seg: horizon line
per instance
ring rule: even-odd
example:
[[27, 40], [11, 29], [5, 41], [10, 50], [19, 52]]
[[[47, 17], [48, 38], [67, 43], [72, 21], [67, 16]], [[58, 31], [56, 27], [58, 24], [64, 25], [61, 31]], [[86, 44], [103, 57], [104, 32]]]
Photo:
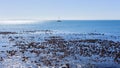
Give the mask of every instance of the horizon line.
[[35, 21], [48, 20], [120, 20], [120, 19], [0, 19], [0, 21]]

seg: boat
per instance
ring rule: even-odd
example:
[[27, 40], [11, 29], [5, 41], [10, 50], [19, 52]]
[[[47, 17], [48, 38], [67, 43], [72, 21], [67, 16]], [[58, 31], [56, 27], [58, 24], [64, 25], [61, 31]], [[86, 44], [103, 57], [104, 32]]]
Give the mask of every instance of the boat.
[[57, 20], [57, 22], [63, 22], [61, 20]]
[[60, 19], [60, 18], [59, 16], [57, 22], [62, 22]]

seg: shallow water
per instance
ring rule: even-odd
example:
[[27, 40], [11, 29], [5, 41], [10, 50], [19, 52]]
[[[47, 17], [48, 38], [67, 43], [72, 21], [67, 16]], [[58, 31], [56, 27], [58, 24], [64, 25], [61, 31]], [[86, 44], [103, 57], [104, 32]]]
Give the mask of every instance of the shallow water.
[[[5, 67], [11, 65], [20, 66], [24, 66], [29, 65], [34, 66], [33, 63], [30, 62], [26, 63], [22, 62], [22, 55], [24, 55], [24, 54], [20, 54], [22, 53], [18, 51], [21, 50], [14, 46], [12, 45], [18, 45], [14, 42], [19, 41], [23, 41], [28, 44], [32, 41], [38, 42], [42, 43], [40, 42], [44, 41], [47, 37], [52, 36], [58, 36], [64, 38], [66, 40], [89, 39], [96, 39], [107, 40], [120, 41], [120, 36], [112, 36], [114, 35], [119, 35], [120, 33], [119, 28], [120, 30], [120, 21], [118, 20], [63, 20], [62, 22], [58, 22], [55, 20], [50, 21], [38, 22], [37, 22], [33, 24], [24, 24], [4, 25], [0, 25], [0, 31], [19, 31], [17, 32], [25, 30], [26, 32], [26, 33], [20, 34], [23, 32], [16, 34], [12, 34], [8, 32], [8, 35], [4, 35], [4, 32], [3, 33], [1, 32], [0, 38], [1, 40], [0, 44], [1, 56], [4, 57], [5, 55], [5, 63], [4, 60], [0, 66], [1, 68], [7, 68]], [[101, 59], [98, 55], [100, 61], [101, 60], [106, 60], [106, 59], [108, 60], [104, 62], [100, 62], [94, 63], [96, 62], [90, 61], [94, 64], [95, 63], [97, 67], [95, 68], [119, 68], [120, 66], [120, 65], [113, 62], [114, 58], [113, 60], [114, 56], [112, 59], [110, 57], [102, 58]], [[77, 56], [78, 58], [79, 60], [77, 60], [72, 59], [72, 62], [70, 63], [78, 62], [79, 61], [79, 62], [79, 63], [82, 62], [79, 66], [81, 66], [83, 64], [84, 67], [82, 68], [87, 68], [89, 67], [87, 63], [89, 58], [93, 59], [96, 59], [97, 56], [93, 54], [92, 58], [91, 57], [87, 57]], [[15, 54], [19, 56], [11, 56], [10, 59], [8, 58], [6, 54], [9, 54], [5, 52], [5, 53], [1, 51], [6, 51], [8, 50], [16, 50], [19, 52]], [[63, 33], [58, 34], [53, 32], [54, 33], [52, 33], [48, 31], [48, 33], [43, 31], [43, 33], [37, 32], [39, 33], [33, 31], [33, 34], [31, 30], [56, 30], [64, 33], [62, 34]], [[29, 55], [28, 52], [25, 51], [25, 54], [26, 56], [30, 56], [30, 57], [35, 59], [33, 60], [38, 60], [37, 57], [33, 56], [36, 54], [31, 54]], [[88, 34], [68, 34], [65, 32], [86, 33], [90, 33]], [[94, 33], [94, 32], [103, 33], [108, 33], [113, 35], [111, 36], [107, 35]], [[70, 60], [72, 58], [77, 55], [77, 54], [66, 58]], [[10, 41], [10, 39], [17, 37], [20, 39], [15, 39], [14, 41]], [[72, 46], [73, 49], [70, 50], [73, 50], [75, 52], [78, 50], [74, 48], [73, 48], [75, 44], [70, 46]], [[91, 44], [94, 44], [97, 46], [99, 46], [98, 41], [97, 42]], [[86, 41], [84, 44], [88, 45], [92, 45], [90, 44], [92, 43], [86, 43]], [[79, 59], [80, 61], [79, 57], [83, 59], [80, 62]], [[49, 47], [45, 49], [47, 51], [48, 48], [51, 48]], [[46, 55], [44, 55], [44, 56], [48, 55], [46, 51]], [[117, 52], [117, 49], [115, 49], [112, 51], [116, 50]], [[40, 54], [39, 58], [40, 56], [44, 54]], [[31, 32], [30, 34], [29, 32], [30, 30]], [[54, 57], [50, 57], [48, 58], [52, 58]], [[37, 67], [33, 67], [31, 68], [35, 68]], [[27, 32], [26, 29], [27, 31], [28, 29], [28, 34]], [[71, 47], [67, 47], [70, 48], [72, 48]], [[61, 54], [60, 51], [59, 54]], [[18, 65], [15, 64], [19, 63], [18, 64]], [[75, 66], [74, 63], [73, 66]], [[43, 45], [46, 46], [48, 45]], [[44, 62], [39, 62], [42, 63]], [[29, 66], [25, 67], [26, 68]], [[71, 67], [74, 68], [76, 67]], [[95, 48], [97, 48], [96, 46]], [[33, 49], [32, 47], [31, 49]], [[73, 54], [75, 54], [74, 52]], [[32, 61], [31, 59], [30, 61]], [[1, 67], [2, 65], [3, 67]], [[45, 68], [44, 66], [43, 68]], [[4, 46], [5, 45], [7, 46]], [[52, 48], [51, 49], [52, 51]], [[59, 51], [59, 48], [58, 49]]]

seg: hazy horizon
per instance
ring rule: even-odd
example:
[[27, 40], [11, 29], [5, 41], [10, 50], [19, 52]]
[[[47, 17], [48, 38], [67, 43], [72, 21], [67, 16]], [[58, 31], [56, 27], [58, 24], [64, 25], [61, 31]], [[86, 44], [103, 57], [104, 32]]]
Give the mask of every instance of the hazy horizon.
[[53, 1], [49, 0], [19, 0], [20, 1], [16, 0], [4, 0], [0, 1], [0, 20], [13, 19], [31, 19], [48, 20], [55, 20], [59, 18], [57, 17], [61, 17], [61, 19], [68, 20], [120, 20], [120, 6], [119, 8], [120, 4], [119, 5], [120, 1], [120, 0], [96, 0], [98, 1], [94, 0], [51, 0]]
[[19, 0], [21, 1], [15, 0], [4, 0], [0, 1], [0, 24], [19, 24], [30, 23], [34, 21], [49, 20], [57, 20], [60, 16], [60, 20], [120, 20], [120, 16], [119, 11], [120, 13], [120, 7], [119, 0], [97, 0], [99, 1], [93, 0], [70, 0], [52, 0], [53, 1], [47, 0]]

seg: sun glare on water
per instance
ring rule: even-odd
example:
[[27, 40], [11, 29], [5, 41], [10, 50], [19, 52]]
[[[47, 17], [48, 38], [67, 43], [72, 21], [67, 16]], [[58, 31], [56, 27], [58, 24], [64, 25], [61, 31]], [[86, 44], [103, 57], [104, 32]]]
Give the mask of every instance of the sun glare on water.
[[38, 22], [39, 21], [33, 20], [2, 20], [1, 19], [0, 24], [30, 24]]

